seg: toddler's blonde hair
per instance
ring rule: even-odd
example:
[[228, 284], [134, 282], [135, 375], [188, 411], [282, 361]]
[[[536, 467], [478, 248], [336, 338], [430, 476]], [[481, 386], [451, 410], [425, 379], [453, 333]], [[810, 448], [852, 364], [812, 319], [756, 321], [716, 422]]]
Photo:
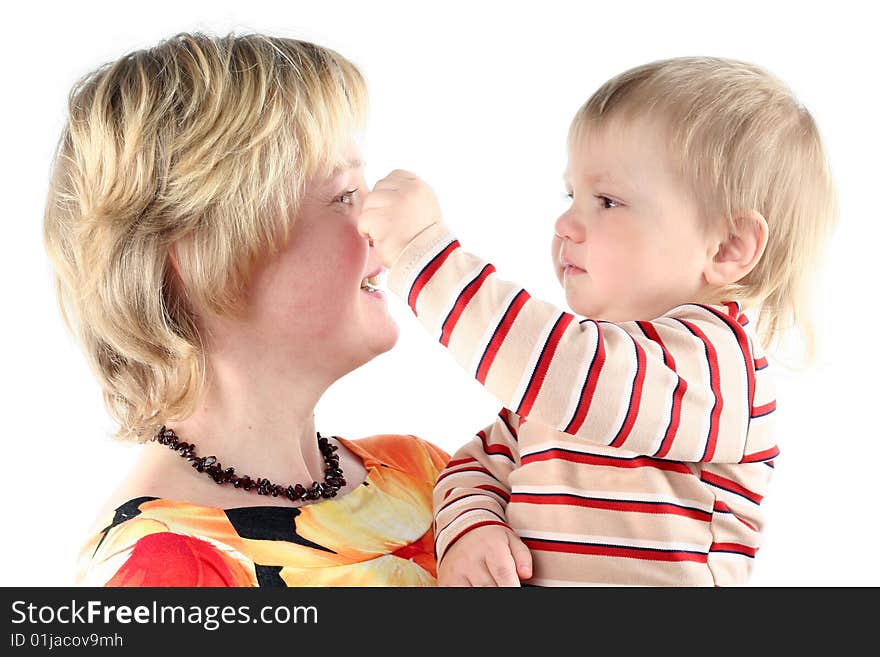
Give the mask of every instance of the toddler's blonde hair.
[[809, 287], [824, 246], [837, 220], [837, 199], [823, 145], [814, 119], [784, 83], [760, 67], [741, 61], [709, 57], [682, 57], [653, 62], [625, 71], [602, 85], [577, 112], [569, 130], [569, 145], [574, 148], [585, 130], [617, 120], [656, 119], [665, 129], [669, 152], [679, 175], [695, 196], [707, 221], [726, 221], [729, 232], [737, 232], [736, 219], [752, 209], [764, 215], [769, 228], [768, 246], [755, 268], [741, 280], [721, 291], [722, 298], [760, 309], [757, 334], [767, 346], [776, 343], [781, 331], [796, 325], [803, 333], [808, 360], [813, 354], [815, 339], [809, 312]]
[[[274, 252], [286, 240], [306, 181], [339, 166], [346, 147], [363, 127], [367, 103], [365, 82], [354, 65], [334, 51], [306, 42], [257, 34], [217, 36], [182, 32], [151, 48], [132, 52], [86, 75], [70, 90], [67, 119], [54, 161], [44, 216], [44, 242], [53, 264], [61, 313], [69, 329], [78, 337], [99, 380], [109, 412], [119, 423], [118, 437], [148, 437], [157, 424], [190, 414], [203, 389], [206, 373], [203, 341], [197, 326], [196, 311], [232, 316], [239, 310], [254, 261]], [[178, 274], [170, 261], [173, 246]]]

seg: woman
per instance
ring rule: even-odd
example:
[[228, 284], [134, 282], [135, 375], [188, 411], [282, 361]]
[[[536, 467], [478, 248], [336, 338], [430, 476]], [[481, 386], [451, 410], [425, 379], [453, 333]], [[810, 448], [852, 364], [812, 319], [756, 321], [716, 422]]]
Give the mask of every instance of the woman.
[[104, 391], [105, 402], [120, 427], [118, 436], [147, 442], [132, 471], [113, 494], [81, 556], [77, 583], [89, 585], [196, 586], [435, 585], [430, 491], [447, 456], [436, 447], [411, 436], [381, 435], [355, 441], [321, 435], [315, 428], [314, 407], [332, 382], [394, 346], [399, 333], [374, 282], [382, 266], [355, 226], [366, 185], [355, 139], [365, 118], [366, 90], [359, 71], [337, 53], [306, 42], [256, 35], [216, 37], [182, 33], [150, 49], [129, 54], [85, 77], [73, 90], [51, 182], [43, 226], [65, 320], [80, 339]]

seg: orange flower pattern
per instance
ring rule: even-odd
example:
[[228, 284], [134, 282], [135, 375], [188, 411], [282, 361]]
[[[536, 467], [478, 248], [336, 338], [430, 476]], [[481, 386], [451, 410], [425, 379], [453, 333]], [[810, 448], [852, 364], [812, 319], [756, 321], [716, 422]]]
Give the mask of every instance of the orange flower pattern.
[[80, 553], [76, 583], [84, 586], [436, 586], [436, 564], [433, 545], [432, 491], [436, 479], [449, 457], [435, 445], [408, 435], [378, 435], [356, 441], [337, 440], [362, 459], [368, 474], [363, 484], [343, 496], [300, 507], [261, 506], [223, 509], [152, 497], [135, 498], [118, 507], [102, 529], [87, 542]]

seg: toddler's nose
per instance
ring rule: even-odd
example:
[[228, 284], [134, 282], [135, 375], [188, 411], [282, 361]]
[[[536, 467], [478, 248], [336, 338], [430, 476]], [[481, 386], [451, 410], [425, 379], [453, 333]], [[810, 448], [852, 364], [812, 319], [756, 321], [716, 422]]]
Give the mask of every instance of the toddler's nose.
[[557, 238], [562, 239], [566, 238], [575, 242], [581, 242], [584, 238], [584, 234], [583, 227], [571, 216], [571, 212], [567, 211], [559, 216], [554, 223], [554, 232]]

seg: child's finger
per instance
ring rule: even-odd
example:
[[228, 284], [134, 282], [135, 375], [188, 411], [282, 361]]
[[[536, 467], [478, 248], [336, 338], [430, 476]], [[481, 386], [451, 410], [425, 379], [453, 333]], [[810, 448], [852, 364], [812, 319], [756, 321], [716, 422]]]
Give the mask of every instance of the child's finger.
[[441, 576], [438, 579], [438, 586], [443, 587], [469, 587], [470, 585], [466, 577], [462, 575], [448, 576]]
[[414, 173], [410, 171], [402, 169], [396, 169], [389, 173], [386, 178], [391, 178], [401, 180], [417, 180], [418, 176]]
[[500, 587], [520, 587], [520, 579], [517, 573], [517, 567], [511, 553], [505, 550], [502, 552], [496, 553], [491, 557], [487, 559], [487, 567], [496, 585]]
[[386, 190], [394, 191], [411, 182], [419, 179], [416, 175], [408, 171], [396, 169], [381, 179], [377, 181], [373, 187], [373, 191]]
[[510, 552], [512, 556], [519, 579], [529, 579], [532, 575], [533, 566], [531, 553], [527, 546], [516, 536], [510, 535], [509, 538]]
[[485, 564], [481, 564], [479, 568], [472, 570], [465, 575], [468, 582], [467, 586], [483, 588], [493, 588], [498, 586], [495, 579], [493, 577]]
[[365, 238], [370, 238], [375, 237], [370, 233], [374, 232], [374, 224], [370, 212], [366, 212], [362, 211], [357, 223], [357, 229], [360, 235]]

